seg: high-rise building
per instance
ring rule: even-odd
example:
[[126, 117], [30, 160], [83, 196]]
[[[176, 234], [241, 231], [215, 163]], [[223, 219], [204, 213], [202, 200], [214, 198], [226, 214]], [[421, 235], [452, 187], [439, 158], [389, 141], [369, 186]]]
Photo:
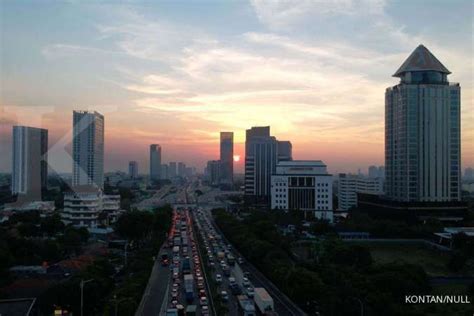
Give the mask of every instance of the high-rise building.
[[296, 210], [313, 213], [316, 218], [327, 220], [333, 222], [332, 183], [332, 175], [328, 174], [326, 165], [321, 161], [297, 161], [281, 161], [276, 166], [276, 172], [271, 177], [271, 209]]
[[179, 177], [185, 177], [186, 175], [186, 164], [182, 162], [178, 162], [177, 169], [177, 173]]
[[[279, 141], [274, 137], [270, 135], [270, 126], [264, 127], [253, 127], [246, 131], [245, 176], [245, 194], [246, 198], [258, 202], [269, 202], [270, 198], [271, 179], [271, 175], [275, 173], [276, 169], [276, 165], [279, 160]], [[291, 143], [287, 142], [280, 142], [283, 144], [281, 148], [282, 157], [285, 157], [285, 161], [291, 154]]]
[[290, 161], [293, 159], [292, 156], [292, 145], [290, 141], [278, 141], [278, 160], [281, 161]]
[[371, 178], [385, 178], [385, 170], [384, 166], [369, 166], [368, 171], [368, 177]]
[[386, 195], [390, 200], [404, 202], [433, 202], [460, 201], [460, 155], [461, 151], [460, 138], [460, 86], [456, 83], [449, 83], [447, 77], [451, 72], [425, 47], [420, 44], [392, 76], [400, 78], [400, 84], [386, 89], [385, 98], [385, 156], [386, 178]]
[[464, 179], [467, 180], [474, 180], [474, 169], [470, 167], [469, 167], [465, 169], [464, 175]]
[[220, 132], [220, 156], [221, 170], [220, 174], [221, 178], [221, 183], [229, 185], [232, 185], [233, 181], [233, 136], [234, 136], [233, 132]]
[[12, 181], [11, 188], [13, 194], [18, 194], [25, 195], [28, 199], [41, 200], [41, 190], [47, 188], [47, 169], [48, 131], [45, 129], [23, 126], [13, 126], [13, 148]]
[[169, 163], [168, 174], [169, 178], [175, 178], [177, 175], [177, 163], [175, 162], [171, 162]]
[[97, 112], [83, 111], [73, 111], [73, 186], [86, 185], [94, 185], [99, 188], [103, 188], [104, 180], [104, 116]]
[[210, 185], [216, 186], [219, 185], [221, 177], [220, 172], [221, 174], [222, 167], [221, 169], [221, 164], [219, 160], [212, 160], [207, 162], [206, 173], [207, 180], [208, 180]]
[[138, 177], [138, 162], [136, 161], [130, 161], [129, 164], [129, 177], [133, 179]]
[[169, 168], [167, 164], [162, 164], [161, 167], [161, 179], [167, 179], [171, 178], [169, 176]]
[[159, 180], [161, 177], [161, 158], [162, 150], [160, 145], [156, 144], [151, 144], [150, 147], [150, 179], [153, 180]]

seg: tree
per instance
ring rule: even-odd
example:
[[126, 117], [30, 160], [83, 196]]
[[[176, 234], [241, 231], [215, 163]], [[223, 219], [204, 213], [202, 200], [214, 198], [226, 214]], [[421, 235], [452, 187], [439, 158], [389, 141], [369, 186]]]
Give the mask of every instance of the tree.
[[49, 236], [54, 236], [58, 233], [63, 231], [65, 226], [61, 220], [61, 216], [57, 213], [55, 214], [47, 217], [41, 220], [40, 228], [43, 233]]

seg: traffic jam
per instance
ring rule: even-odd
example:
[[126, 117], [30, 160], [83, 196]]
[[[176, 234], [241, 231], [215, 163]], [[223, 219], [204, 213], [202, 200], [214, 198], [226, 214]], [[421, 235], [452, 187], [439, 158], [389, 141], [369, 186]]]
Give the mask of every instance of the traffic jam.
[[171, 273], [171, 277], [166, 314], [167, 316], [196, 315], [210, 315], [208, 297], [199, 254], [197, 249], [198, 245], [194, 239], [192, 224], [190, 215], [188, 209], [175, 209], [173, 213], [172, 226], [168, 236], [167, 245], [168, 253], [162, 255], [161, 262], [162, 266], [169, 266]]
[[204, 251], [203, 258], [207, 263], [212, 273], [213, 281], [217, 286], [219, 293], [218, 297], [227, 308], [230, 315], [242, 315], [246, 316], [263, 315], [278, 315], [274, 310], [273, 299], [263, 287], [259, 287], [255, 288], [249, 280], [250, 275], [249, 272], [243, 271], [241, 267], [245, 261], [242, 257], [235, 258], [231, 245], [226, 243], [220, 234], [215, 229], [211, 223], [208, 213], [199, 208], [193, 215], [195, 215], [196, 225], [203, 241]]

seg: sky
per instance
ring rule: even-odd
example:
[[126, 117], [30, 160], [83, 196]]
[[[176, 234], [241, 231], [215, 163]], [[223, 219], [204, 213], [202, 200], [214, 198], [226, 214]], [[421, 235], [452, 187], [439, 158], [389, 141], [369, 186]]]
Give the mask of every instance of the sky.
[[[234, 131], [235, 154], [244, 157], [245, 130], [253, 126], [271, 126], [271, 133], [279, 139], [292, 141], [294, 159], [324, 160], [330, 172], [353, 172], [384, 163], [384, 89], [399, 82], [392, 75], [414, 49], [422, 43], [452, 72], [448, 80], [462, 84], [462, 167], [474, 166], [473, 52], [473, 1], [410, 1], [369, 0], [231, 1], [8, 1], [0, 1], [0, 173], [11, 170], [11, 125], [24, 125], [48, 128], [50, 146], [56, 149], [49, 154], [50, 167], [59, 172], [70, 172], [73, 164], [63, 156], [70, 148], [73, 110], [95, 110], [105, 115], [105, 171], [126, 170], [130, 160], [138, 160], [140, 173], [148, 173], [149, 144], [162, 144], [164, 161], [181, 161], [202, 169], [206, 161], [219, 158], [219, 131]], [[242, 158], [235, 166], [236, 172], [243, 172]]]

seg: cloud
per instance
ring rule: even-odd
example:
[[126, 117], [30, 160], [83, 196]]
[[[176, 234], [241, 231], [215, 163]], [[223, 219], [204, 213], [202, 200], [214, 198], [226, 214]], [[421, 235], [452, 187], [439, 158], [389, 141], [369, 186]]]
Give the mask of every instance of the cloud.
[[120, 52], [116, 51], [105, 50], [97, 48], [77, 45], [63, 44], [52, 44], [44, 47], [41, 52], [43, 56], [49, 59], [53, 59], [66, 57], [77, 56], [92, 56], [97, 57], [97, 55], [122, 54]]

